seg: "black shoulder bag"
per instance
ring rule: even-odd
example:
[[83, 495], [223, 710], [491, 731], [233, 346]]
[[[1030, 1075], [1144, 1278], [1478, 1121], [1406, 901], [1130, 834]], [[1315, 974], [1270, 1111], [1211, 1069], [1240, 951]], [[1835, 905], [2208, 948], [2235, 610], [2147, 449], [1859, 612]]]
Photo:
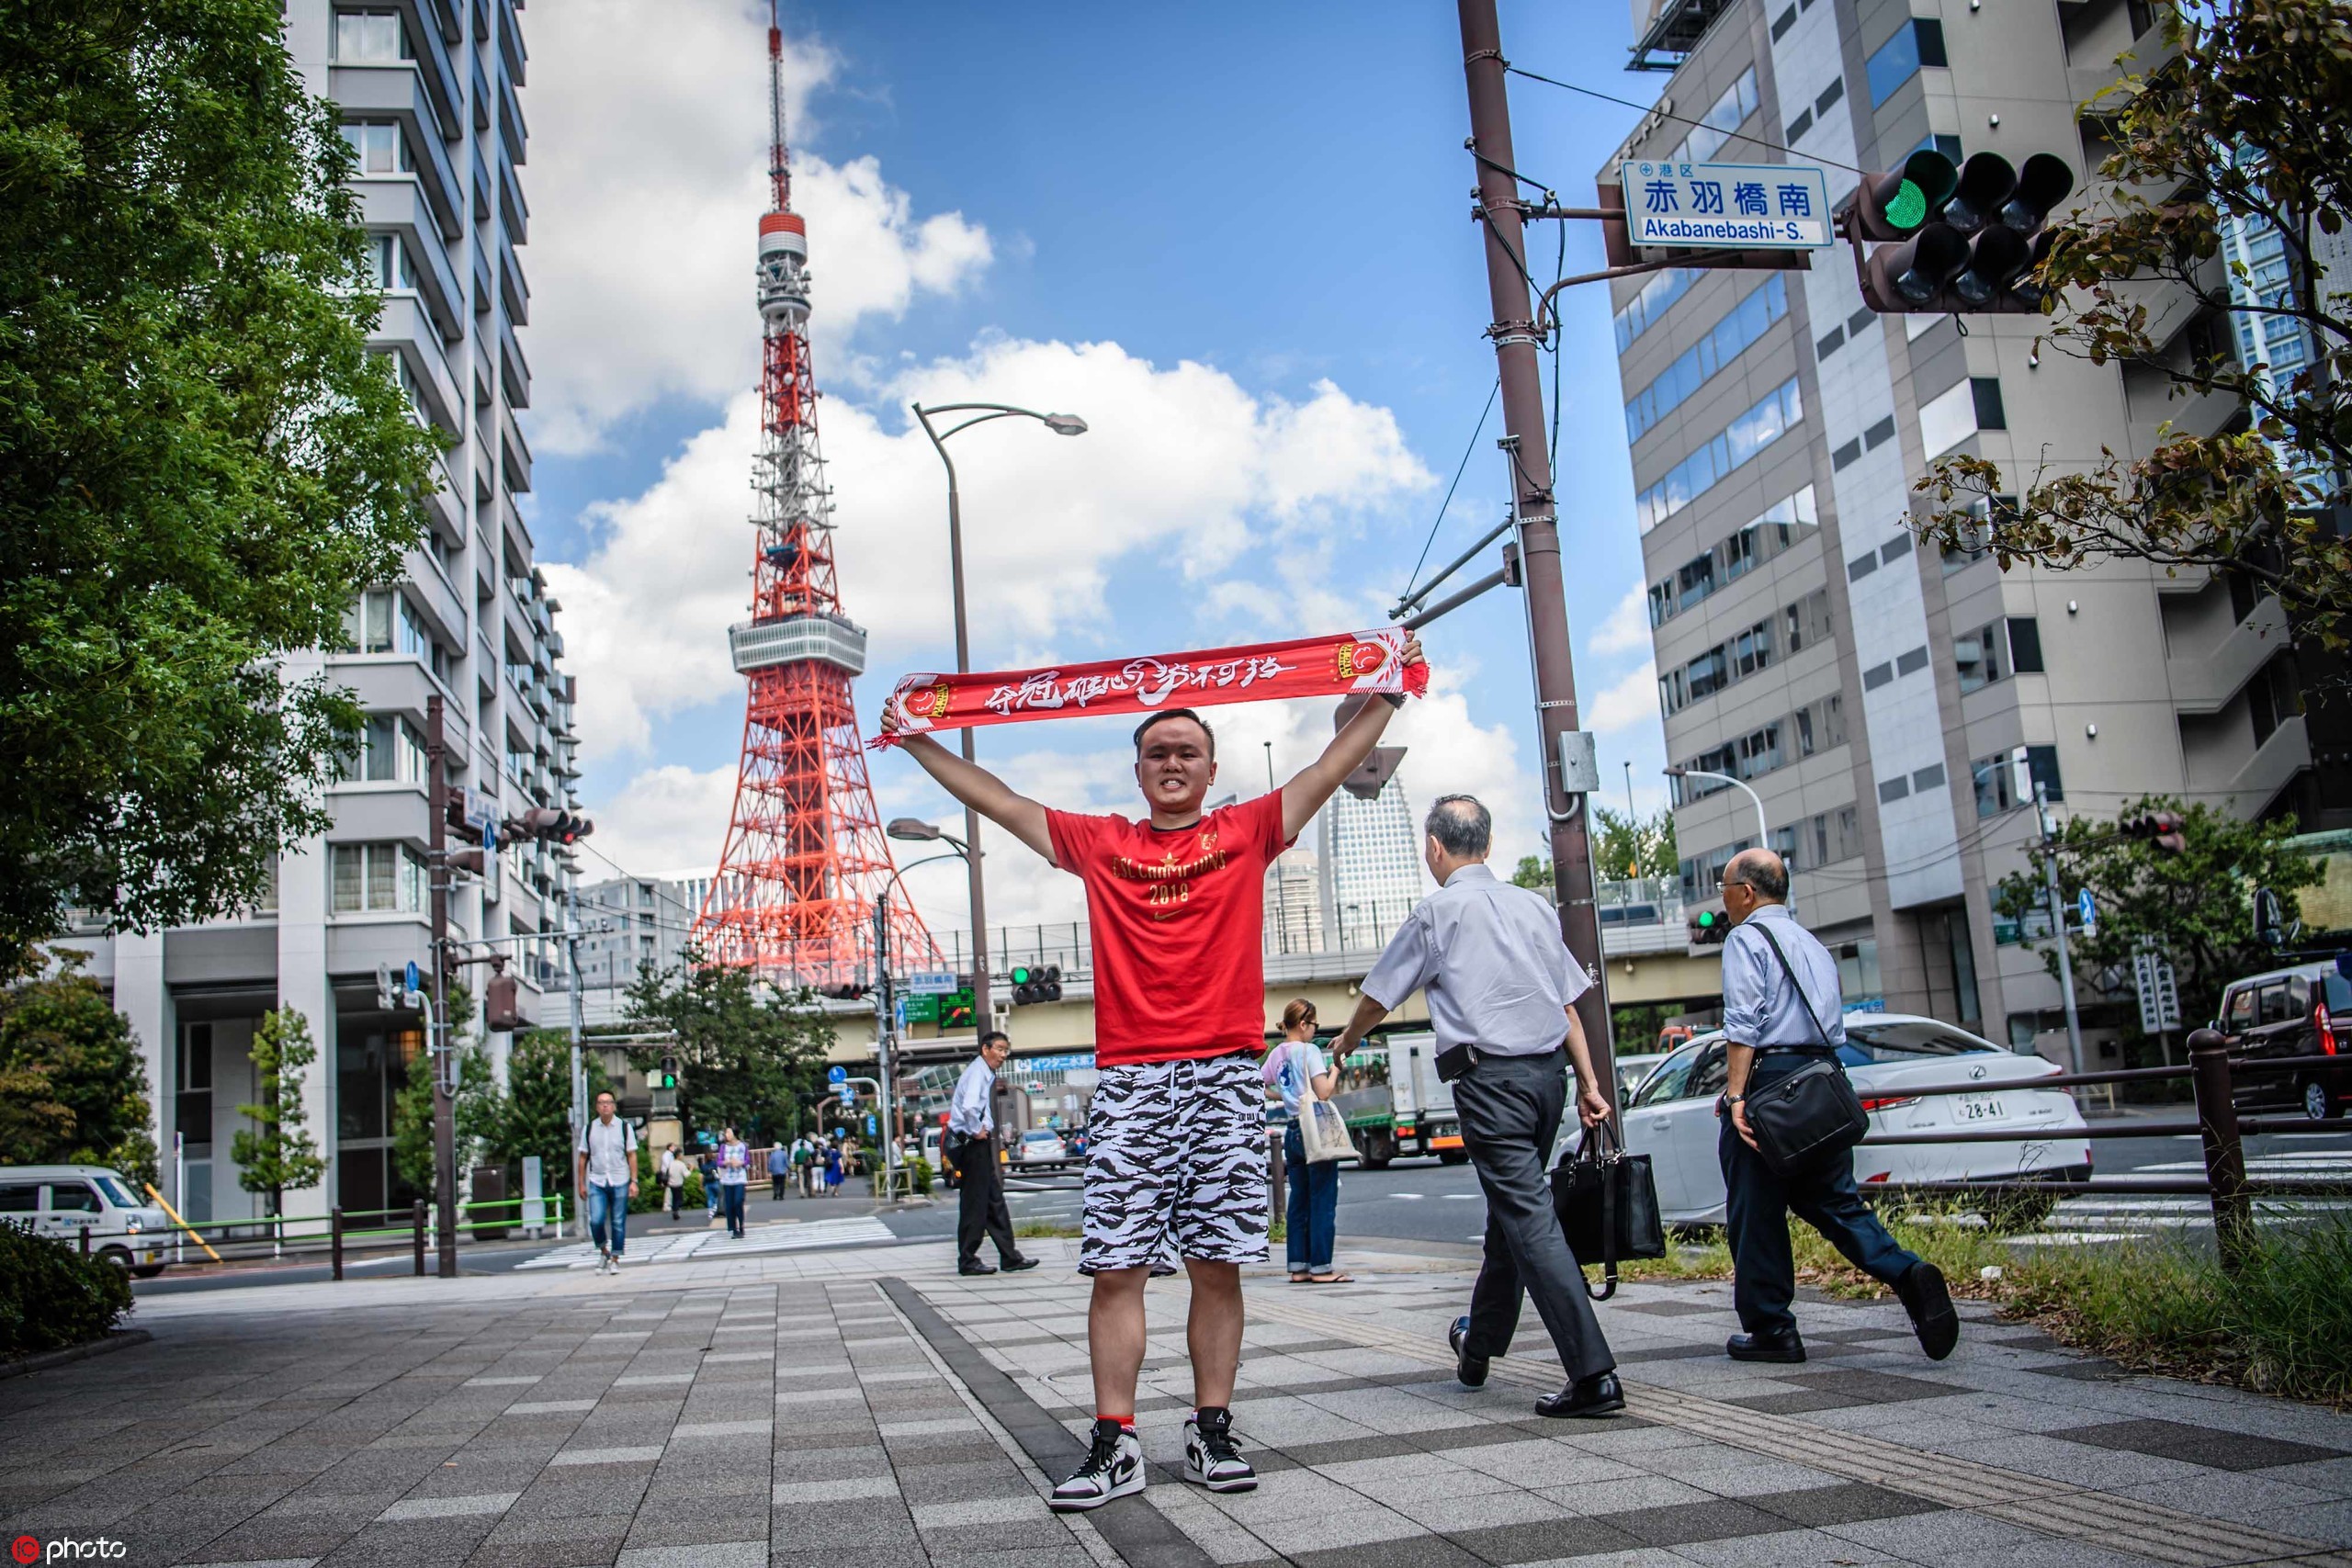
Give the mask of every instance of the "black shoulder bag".
[[1782, 949], [1767, 927], [1758, 926], [1758, 932], [1770, 945], [1813, 1025], [1818, 1045], [1804, 1066], [1760, 1089], [1750, 1090], [1744, 1101], [1758, 1151], [1774, 1173], [1786, 1176], [1809, 1170], [1849, 1152], [1868, 1132], [1868, 1116]]
[[1597, 1292], [1587, 1282], [1588, 1294], [1597, 1302], [1612, 1297], [1618, 1281], [1617, 1263], [1620, 1258], [1654, 1258], [1666, 1257], [1666, 1240], [1656, 1193], [1650, 1156], [1624, 1152], [1619, 1145], [1612, 1123], [1605, 1121], [1586, 1131], [1575, 1154], [1564, 1156], [1552, 1177], [1553, 1204], [1567, 1243], [1580, 1266], [1600, 1265], [1603, 1271], [1603, 1287]]

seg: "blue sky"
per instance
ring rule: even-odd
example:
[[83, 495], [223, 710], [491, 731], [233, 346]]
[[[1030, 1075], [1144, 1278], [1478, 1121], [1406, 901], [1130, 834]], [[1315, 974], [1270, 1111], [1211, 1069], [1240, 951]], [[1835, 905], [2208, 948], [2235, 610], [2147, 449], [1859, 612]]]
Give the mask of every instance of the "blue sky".
[[[1359, 4], [1155, 7], [787, 5], [797, 200], [810, 222], [821, 418], [837, 494], [844, 600], [875, 632], [864, 710], [896, 672], [948, 661], [942, 475], [904, 411], [909, 396], [976, 395], [1074, 409], [1096, 427], [1073, 442], [1003, 423], [957, 439], [973, 550], [976, 664], [1091, 658], [1373, 625], [1406, 581], [1493, 380], [1456, 26], [1450, 6]], [[765, 135], [762, 17], [735, 0], [573, 0], [530, 14], [533, 243], [536, 487], [528, 510], [566, 611], [599, 848], [636, 871], [680, 869], [716, 859], [740, 735], [743, 687], [724, 669], [724, 625], [743, 613], [749, 398], [759, 335], [750, 271]], [[1558, 481], [1580, 691], [1612, 785], [1630, 758], [1646, 808], [1663, 761], [1644, 628], [1625, 602], [1641, 571], [1605, 288], [1567, 299]], [[1430, 630], [1441, 695], [1398, 722], [1415, 797], [1471, 786], [1495, 804], [1507, 855], [1536, 848], [1529, 678], [1517, 601], [1501, 592]], [[1116, 720], [1076, 720], [989, 731], [982, 750], [1019, 784], [1057, 801], [1114, 809], [1132, 800]], [[1614, 6], [1504, 5], [1505, 51], [1527, 67], [1645, 101], [1658, 80], [1623, 72], [1628, 17]], [[1514, 79], [1519, 166], [1579, 202], [1637, 112]], [[1253, 706], [1219, 719], [1228, 779], [1246, 790], [1310, 760], [1329, 716]], [[1430, 549], [1444, 560], [1502, 515], [1497, 410]], [[993, 917], [1070, 918], [1076, 885], [1014, 863], [1018, 852], [990, 861]], [[947, 803], [900, 757], [875, 761], [884, 811], [941, 816]], [[940, 926], [963, 923], [951, 879], [917, 886]], [[1566, 268], [1600, 265], [1590, 226], [1568, 226]], [[1533, 246], [1547, 275], [1555, 240], [1546, 230]]]

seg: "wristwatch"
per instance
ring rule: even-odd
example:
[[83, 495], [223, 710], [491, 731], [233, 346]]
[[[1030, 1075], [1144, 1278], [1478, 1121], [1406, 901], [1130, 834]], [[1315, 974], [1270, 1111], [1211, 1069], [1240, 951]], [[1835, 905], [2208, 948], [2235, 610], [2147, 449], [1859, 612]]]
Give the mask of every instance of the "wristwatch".
[[1400, 709], [1405, 705], [1406, 698], [1402, 693], [1379, 693], [1380, 698], [1394, 709]]

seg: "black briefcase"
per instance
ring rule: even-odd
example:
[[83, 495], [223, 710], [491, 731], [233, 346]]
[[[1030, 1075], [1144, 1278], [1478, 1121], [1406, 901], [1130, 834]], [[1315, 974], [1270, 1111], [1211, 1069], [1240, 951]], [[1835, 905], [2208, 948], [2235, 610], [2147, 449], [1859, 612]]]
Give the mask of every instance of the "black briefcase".
[[1597, 1302], [1611, 1298], [1618, 1280], [1616, 1265], [1620, 1259], [1664, 1258], [1667, 1247], [1649, 1156], [1623, 1151], [1611, 1123], [1605, 1121], [1587, 1132], [1575, 1153], [1564, 1156], [1552, 1176], [1553, 1202], [1565, 1236], [1580, 1265], [1602, 1268], [1603, 1286], [1597, 1292], [1587, 1282], [1588, 1293]]

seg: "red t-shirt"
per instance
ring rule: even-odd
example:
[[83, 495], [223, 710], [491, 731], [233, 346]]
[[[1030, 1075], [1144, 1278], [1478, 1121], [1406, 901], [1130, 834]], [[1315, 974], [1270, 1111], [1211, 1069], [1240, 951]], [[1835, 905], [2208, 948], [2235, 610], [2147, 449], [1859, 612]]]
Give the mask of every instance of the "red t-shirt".
[[1261, 953], [1264, 874], [1284, 845], [1282, 798], [1279, 792], [1210, 812], [1192, 827], [1166, 831], [1122, 818], [1046, 811], [1055, 862], [1085, 883], [1092, 943], [1097, 1064], [1109, 1066], [1206, 1057], [1264, 1047], [1264, 1006]]

